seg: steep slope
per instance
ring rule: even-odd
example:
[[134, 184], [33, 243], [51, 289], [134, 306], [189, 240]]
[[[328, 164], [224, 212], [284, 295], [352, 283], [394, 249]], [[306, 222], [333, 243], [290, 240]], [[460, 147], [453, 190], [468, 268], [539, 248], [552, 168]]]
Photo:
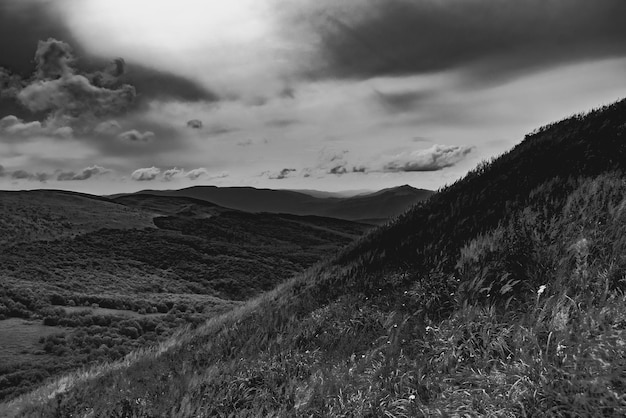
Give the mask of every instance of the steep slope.
[[312, 268], [279, 288], [156, 349], [127, 358], [125, 363], [104, 367], [51, 385], [4, 407], [8, 414], [19, 416], [66, 416], [79, 413], [96, 416], [524, 416], [624, 416], [626, 412], [626, 355], [622, 347], [626, 336], [626, 154], [626, 100], [583, 115], [579, 115], [536, 131], [505, 155], [483, 165], [386, 226], [376, 229], [323, 265]]
[[304, 193], [286, 190], [257, 189], [250, 187], [231, 187], [198, 186], [179, 190], [147, 190], [138, 192], [134, 195], [145, 194], [159, 196], [186, 197], [209, 202], [218, 205], [248, 212], [286, 213], [298, 215], [315, 215], [356, 221], [367, 220], [376, 223], [381, 223], [400, 214], [413, 205], [428, 198], [434, 192], [407, 186], [388, 189], [375, 193], [344, 198], [340, 197], [317, 197]]

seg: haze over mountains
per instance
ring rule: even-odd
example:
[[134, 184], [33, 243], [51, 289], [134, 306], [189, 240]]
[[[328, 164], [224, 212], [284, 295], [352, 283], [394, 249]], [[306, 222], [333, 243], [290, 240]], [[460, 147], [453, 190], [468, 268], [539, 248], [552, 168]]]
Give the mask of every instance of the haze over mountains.
[[[309, 191], [309, 193], [287, 190], [258, 189], [250, 187], [230, 187], [198, 186], [177, 190], [145, 190], [135, 193], [159, 196], [169, 196], [186, 197], [205, 201], [229, 208], [250, 212], [286, 213], [298, 215], [313, 215], [365, 222], [382, 223], [389, 219], [402, 213], [409, 207], [431, 196], [434, 192], [405, 185], [397, 187], [349, 197], [319, 197], [321, 192]], [[112, 195], [113, 199], [122, 195]]]

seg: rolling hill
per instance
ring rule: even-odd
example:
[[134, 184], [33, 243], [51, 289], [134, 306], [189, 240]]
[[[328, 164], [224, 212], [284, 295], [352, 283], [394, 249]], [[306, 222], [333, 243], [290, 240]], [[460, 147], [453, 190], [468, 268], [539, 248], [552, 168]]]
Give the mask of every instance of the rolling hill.
[[360, 236], [372, 226], [349, 221], [311, 216], [245, 213], [190, 198], [137, 195], [111, 200], [94, 196], [58, 191], [34, 191], [30, 192], [2, 192], [0, 204], [0, 223], [3, 233], [0, 245], [0, 340], [16, 342], [3, 348], [0, 369], [0, 399], [25, 391], [34, 384], [61, 371], [100, 361], [120, 358], [130, 351], [165, 338], [182, 325], [192, 325], [240, 305], [246, 299], [271, 289], [281, 282], [330, 255]]
[[6, 416], [35, 417], [58, 416], [239, 416], [421, 417], [442, 416], [616, 416], [626, 416], [626, 212], [626, 104], [625, 100], [540, 128], [507, 153], [476, 168], [466, 176], [384, 226], [373, 230], [322, 264], [313, 267], [274, 289], [223, 315], [150, 349], [127, 356], [124, 360], [61, 379], [3, 406]]
[[65, 191], [51, 190], [36, 190], [27, 192], [9, 191], [0, 191], [0, 244], [21, 241], [67, 237], [104, 228], [128, 229], [149, 227], [153, 226], [152, 221], [152, 216], [97, 196]]
[[[310, 193], [287, 190], [257, 189], [250, 187], [231, 187], [197, 186], [179, 190], [146, 190], [135, 193], [159, 196], [186, 197], [209, 202], [226, 207], [247, 212], [285, 213], [299, 215], [313, 215], [357, 221], [362, 221], [374, 223], [383, 223], [392, 218], [399, 215], [413, 205], [430, 197], [434, 193], [428, 190], [418, 189], [407, 185], [388, 189], [372, 193], [348, 197], [320, 197], [319, 193]], [[113, 196], [114, 200], [128, 195]]]

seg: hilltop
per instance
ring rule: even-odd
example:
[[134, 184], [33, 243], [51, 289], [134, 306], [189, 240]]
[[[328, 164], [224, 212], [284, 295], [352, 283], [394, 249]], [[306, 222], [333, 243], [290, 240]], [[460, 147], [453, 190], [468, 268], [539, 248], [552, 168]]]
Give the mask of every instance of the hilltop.
[[3, 406], [10, 416], [210, 416], [373, 416], [625, 416], [626, 412], [626, 355], [624, 349], [626, 334], [626, 104], [625, 100], [540, 128], [507, 153], [482, 165], [389, 223], [368, 233], [322, 264], [313, 267], [274, 289], [157, 347], [130, 355], [125, 360], [68, 377]]

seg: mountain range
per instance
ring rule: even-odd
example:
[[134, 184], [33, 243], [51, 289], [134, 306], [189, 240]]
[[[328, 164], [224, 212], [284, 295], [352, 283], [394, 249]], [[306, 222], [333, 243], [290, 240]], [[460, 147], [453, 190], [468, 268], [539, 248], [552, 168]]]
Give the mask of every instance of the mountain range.
[[[431, 196], [433, 192], [429, 190], [418, 189], [405, 185], [374, 192], [348, 197], [341, 197], [334, 195], [327, 197], [323, 193], [315, 191], [303, 191], [260, 189], [249, 187], [232, 187], [198, 186], [177, 190], [143, 190], [134, 194], [139, 194], [159, 196], [184, 197], [210, 202], [225, 207], [253, 213], [263, 212], [274, 213], [286, 213], [298, 215], [313, 215], [372, 223], [384, 223], [389, 219], [401, 214], [409, 207]], [[110, 197], [116, 199], [128, 195], [114, 195]]]

